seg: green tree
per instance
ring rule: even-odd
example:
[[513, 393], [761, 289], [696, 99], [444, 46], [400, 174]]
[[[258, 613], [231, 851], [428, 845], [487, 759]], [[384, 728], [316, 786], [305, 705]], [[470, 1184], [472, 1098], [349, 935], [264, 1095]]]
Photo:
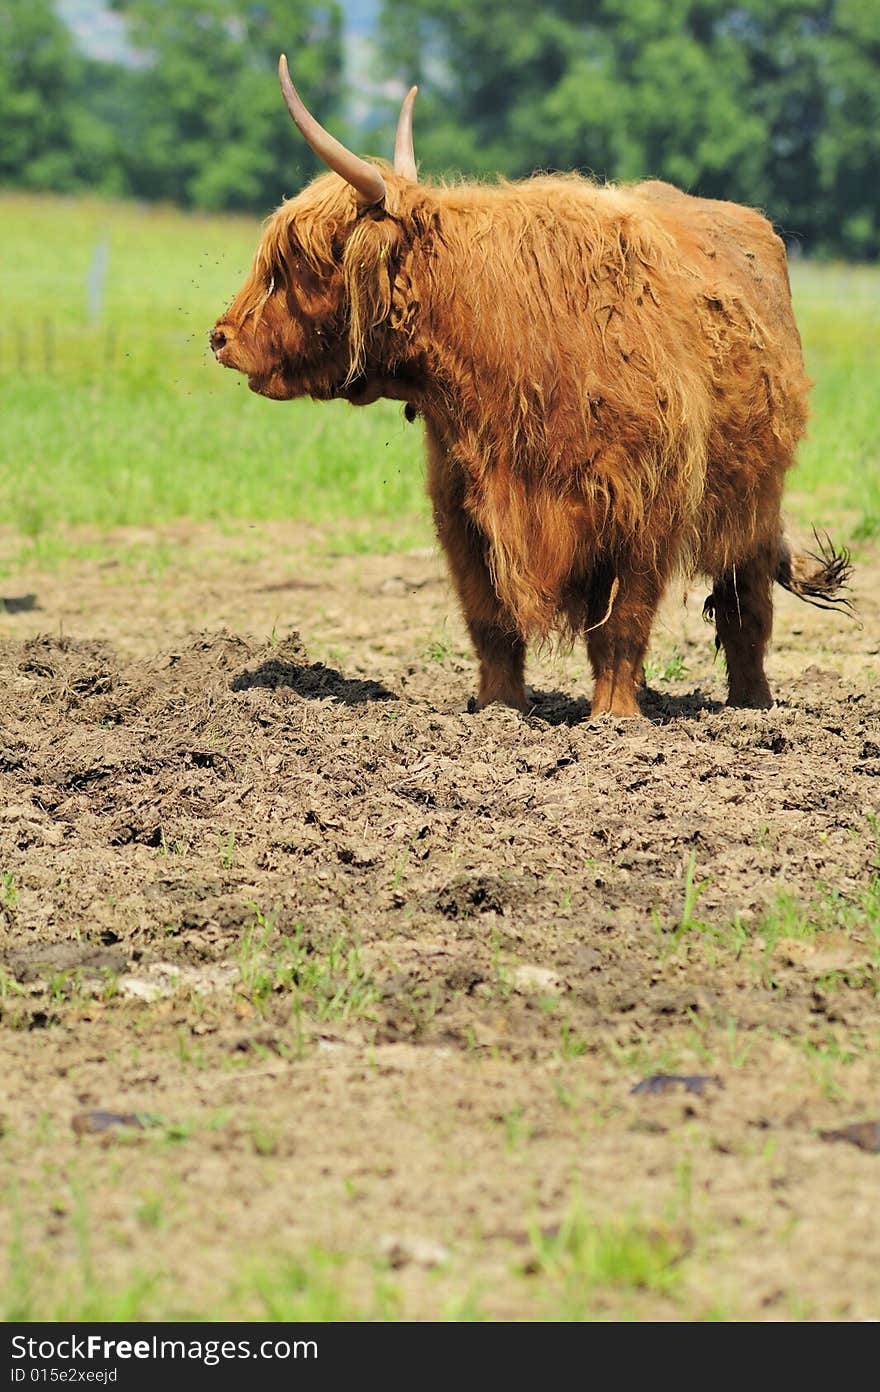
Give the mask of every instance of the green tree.
[[168, 199], [206, 209], [245, 208], [266, 210], [300, 185], [317, 166], [308, 148], [290, 129], [275, 76], [279, 52], [286, 49], [304, 93], [324, 121], [331, 121], [338, 107], [342, 60], [340, 7], [334, 0], [318, 4], [303, 0], [269, 0], [245, 5], [234, 0], [116, 0], [115, 7], [129, 19], [129, 36], [141, 61], [130, 77], [130, 97], [123, 135], [130, 183], [142, 197]]
[[116, 140], [111, 126], [86, 105], [83, 96], [89, 85], [92, 66], [76, 52], [69, 31], [56, 14], [51, 0], [2, 0], [0, 7], [0, 183], [69, 192], [86, 185], [117, 193], [124, 187]]
[[880, 256], [880, 2], [873, 0], [554, 0], [538, 6], [520, 0], [385, 0], [380, 26], [387, 67], [400, 81], [421, 83], [416, 150], [430, 171], [523, 175], [537, 168], [579, 168], [610, 179], [662, 177], [691, 191], [761, 205], [789, 232], [810, 247], [866, 256]]

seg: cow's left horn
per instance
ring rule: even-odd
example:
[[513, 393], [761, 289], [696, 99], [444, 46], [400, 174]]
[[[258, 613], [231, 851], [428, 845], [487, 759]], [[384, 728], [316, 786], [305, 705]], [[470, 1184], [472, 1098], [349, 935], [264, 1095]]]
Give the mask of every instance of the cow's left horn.
[[418, 91], [418, 86], [412, 86], [402, 103], [397, 125], [395, 144], [394, 167], [396, 172], [417, 183], [418, 175], [414, 152], [412, 126], [414, 102]]
[[355, 155], [325, 130], [306, 108], [295, 88], [289, 74], [286, 57], [283, 53], [279, 60], [279, 79], [286, 104], [292, 118], [315, 154], [354, 188], [363, 204], [371, 206], [383, 202], [386, 195], [386, 186], [380, 170]]

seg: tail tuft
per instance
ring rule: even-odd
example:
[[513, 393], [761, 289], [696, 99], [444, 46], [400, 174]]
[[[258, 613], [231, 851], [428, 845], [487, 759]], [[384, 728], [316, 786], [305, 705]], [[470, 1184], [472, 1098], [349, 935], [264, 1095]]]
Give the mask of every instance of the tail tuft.
[[845, 548], [836, 550], [827, 532], [822, 536], [814, 529], [813, 533], [819, 552], [796, 552], [785, 535], [781, 538], [779, 560], [775, 576], [776, 581], [793, 594], [816, 607], [829, 610], [853, 612], [853, 604], [844, 591], [848, 590], [852, 568], [849, 550]]

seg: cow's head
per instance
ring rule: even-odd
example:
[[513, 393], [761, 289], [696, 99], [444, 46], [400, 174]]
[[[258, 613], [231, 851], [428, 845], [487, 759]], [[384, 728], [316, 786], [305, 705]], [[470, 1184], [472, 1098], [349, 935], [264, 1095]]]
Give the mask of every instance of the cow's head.
[[401, 307], [392, 304], [396, 274], [408, 242], [402, 205], [418, 179], [412, 145], [412, 108], [417, 88], [412, 88], [403, 103], [398, 124], [393, 168], [370, 163], [354, 155], [318, 124], [305, 107], [289, 77], [286, 60], [282, 54], [278, 72], [289, 113], [313, 150], [335, 172], [322, 175], [277, 210], [266, 227], [249, 274], [225, 315], [216, 322], [209, 339], [218, 362], [246, 374], [252, 391], [275, 400], [307, 395], [323, 399], [342, 395], [360, 405], [381, 395], [409, 396], [396, 362], [378, 359], [371, 348], [382, 327], [401, 317]]

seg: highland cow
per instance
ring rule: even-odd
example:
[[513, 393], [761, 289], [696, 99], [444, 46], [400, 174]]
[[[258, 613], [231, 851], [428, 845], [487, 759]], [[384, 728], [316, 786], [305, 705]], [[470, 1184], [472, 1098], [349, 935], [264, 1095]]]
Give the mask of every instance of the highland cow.
[[400, 111], [394, 166], [359, 159], [327, 133], [303, 106], [281, 58], [279, 73], [289, 113], [312, 148], [331, 169], [278, 209], [266, 226], [251, 272], [210, 338], [218, 362], [247, 374], [251, 390], [273, 399], [341, 397], [361, 405], [383, 396], [405, 401], [407, 417], [424, 419], [434, 519], [480, 665], [479, 705], [500, 701], [525, 711], [524, 661], [527, 642], [554, 632], [585, 637], [595, 678], [592, 714], [638, 715], [637, 693], [656, 609], [672, 576], [706, 574], [713, 586], [705, 606], [726, 659], [730, 705], [764, 707], [772, 701], [764, 670], [775, 582], [818, 604], [841, 604], [849, 560], [827, 544], [817, 556], [795, 554], [782, 533], [780, 509], [783, 481], [805, 427], [808, 386], [792, 307], [784, 246], [762, 214], [743, 206], [694, 197], [658, 181], [605, 187], [577, 175], [542, 176], [495, 185], [418, 183], [411, 134], [413, 88]]

